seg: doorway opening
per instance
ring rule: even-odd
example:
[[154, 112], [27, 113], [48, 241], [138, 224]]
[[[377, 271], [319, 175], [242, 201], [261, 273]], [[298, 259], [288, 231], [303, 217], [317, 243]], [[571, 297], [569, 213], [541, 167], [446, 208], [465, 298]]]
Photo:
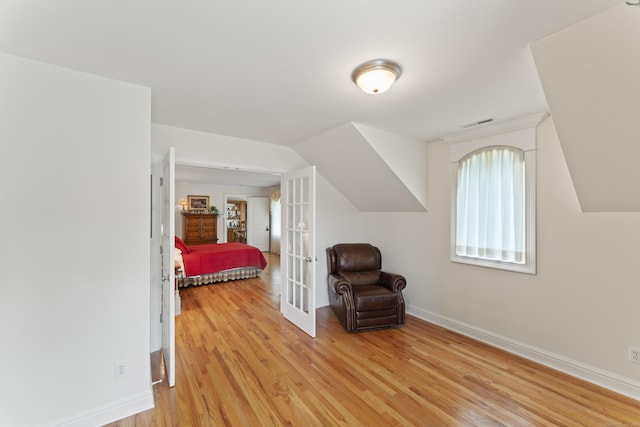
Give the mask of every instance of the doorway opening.
[[228, 195], [225, 198], [225, 205], [224, 234], [226, 237], [226, 242], [234, 242], [247, 243], [247, 203], [246, 196]]

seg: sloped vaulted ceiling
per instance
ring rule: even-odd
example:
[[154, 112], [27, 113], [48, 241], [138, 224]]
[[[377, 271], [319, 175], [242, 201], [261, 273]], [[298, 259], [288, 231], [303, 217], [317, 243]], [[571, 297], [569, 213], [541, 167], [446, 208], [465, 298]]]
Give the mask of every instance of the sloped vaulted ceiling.
[[640, 7], [622, 4], [533, 43], [531, 48], [541, 81], [582, 210], [586, 212], [640, 212]]
[[318, 172], [359, 209], [364, 212], [407, 212], [426, 211], [427, 203], [427, 143], [403, 137], [355, 123], [347, 123], [339, 127], [299, 143], [292, 148], [310, 164], [316, 165]]

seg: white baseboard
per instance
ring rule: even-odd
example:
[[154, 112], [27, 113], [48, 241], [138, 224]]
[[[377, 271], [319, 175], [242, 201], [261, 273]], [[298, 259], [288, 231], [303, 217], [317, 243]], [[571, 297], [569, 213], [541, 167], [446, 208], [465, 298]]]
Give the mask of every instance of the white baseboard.
[[640, 383], [636, 381], [600, 369], [535, 347], [482, 329], [472, 325], [452, 319], [412, 306], [407, 306], [407, 313], [421, 319], [509, 352], [528, 359], [586, 381], [595, 384], [640, 401]]
[[92, 427], [104, 425], [139, 413], [154, 407], [153, 392], [151, 388], [149, 390], [109, 404], [104, 405], [68, 418], [45, 424], [39, 427]]

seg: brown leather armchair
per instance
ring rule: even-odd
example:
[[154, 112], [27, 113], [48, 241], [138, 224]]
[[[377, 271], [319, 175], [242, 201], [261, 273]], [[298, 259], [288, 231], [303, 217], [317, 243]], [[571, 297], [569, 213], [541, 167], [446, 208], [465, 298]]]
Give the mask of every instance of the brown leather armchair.
[[402, 275], [389, 273], [381, 271], [382, 259], [380, 250], [372, 245], [364, 243], [344, 243], [326, 249], [327, 256], [329, 299], [336, 315], [347, 331], [351, 332], [401, 326], [405, 320], [405, 307], [402, 291], [406, 285], [406, 280]]

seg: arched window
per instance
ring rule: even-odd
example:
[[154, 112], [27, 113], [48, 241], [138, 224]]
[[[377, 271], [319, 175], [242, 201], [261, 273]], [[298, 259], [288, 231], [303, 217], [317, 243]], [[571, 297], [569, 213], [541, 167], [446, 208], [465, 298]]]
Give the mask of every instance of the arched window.
[[535, 127], [461, 141], [451, 141], [452, 179], [451, 261], [535, 274], [536, 270], [535, 215], [536, 210], [535, 163]]
[[474, 152], [461, 159], [458, 166], [456, 204], [456, 255], [519, 264], [525, 263], [525, 173], [524, 152], [518, 148], [508, 147], [489, 147]]

